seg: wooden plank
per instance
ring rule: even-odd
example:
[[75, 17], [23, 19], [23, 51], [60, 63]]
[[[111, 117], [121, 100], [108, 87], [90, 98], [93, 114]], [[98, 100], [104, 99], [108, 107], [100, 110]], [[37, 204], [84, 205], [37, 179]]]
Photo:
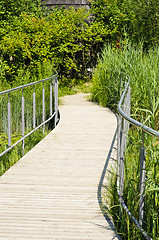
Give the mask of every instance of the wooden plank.
[[102, 240], [119, 239], [113, 230], [112, 223], [106, 220], [101, 212], [98, 201], [98, 186], [106, 157], [108, 153], [116, 126], [116, 119], [113, 113], [108, 109], [99, 106], [86, 100], [84, 94], [79, 94], [72, 96], [67, 96], [62, 99], [63, 103], [60, 107], [60, 122], [55, 129], [0, 178], [0, 204], [1, 208], [0, 215], [0, 239], [28, 239], [85, 240]]

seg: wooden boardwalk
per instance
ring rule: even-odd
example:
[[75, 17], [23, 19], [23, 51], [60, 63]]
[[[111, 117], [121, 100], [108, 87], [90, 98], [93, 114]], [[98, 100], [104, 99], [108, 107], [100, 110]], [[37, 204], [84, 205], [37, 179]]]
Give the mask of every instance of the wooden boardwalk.
[[116, 119], [110, 110], [101, 107], [93, 103], [86, 101], [83, 94], [79, 94], [72, 96], [67, 96], [63, 98], [63, 103], [60, 107], [60, 122], [56, 128], [45, 138], [28, 153], [14, 166], [5, 173], [0, 179], [0, 238], [5, 240], [12, 239], [23, 240], [27, 239], [78, 240], [109, 240], [118, 239], [113, 230], [110, 223], [104, 218], [99, 207], [97, 190], [101, 175], [116, 127]]

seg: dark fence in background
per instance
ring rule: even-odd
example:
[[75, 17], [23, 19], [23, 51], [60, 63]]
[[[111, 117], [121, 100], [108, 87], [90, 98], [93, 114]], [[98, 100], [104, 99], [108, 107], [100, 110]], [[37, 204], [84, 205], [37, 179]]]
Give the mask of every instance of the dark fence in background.
[[86, 0], [42, 0], [42, 3], [46, 5], [49, 9], [52, 9], [54, 7], [62, 8], [60, 7], [65, 6], [65, 8], [69, 8], [71, 6], [75, 8], [76, 9], [82, 7], [87, 8], [85, 9], [89, 9], [88, 1]]

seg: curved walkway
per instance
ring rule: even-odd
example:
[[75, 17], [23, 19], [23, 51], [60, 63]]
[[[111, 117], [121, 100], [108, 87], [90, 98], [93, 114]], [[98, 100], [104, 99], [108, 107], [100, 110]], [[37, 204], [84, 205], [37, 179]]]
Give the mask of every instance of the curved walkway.
[[118, 239], [112, 229], [111, 223], [104, 218], [99, 207], [97, 192], [98, 186], [107, 155], [111, 144], [116, 127], [116, 119], [110, 110], [99, 106], [86, 100], [84, 94], [63, 97], [60, 107], [60, 121], [57, 127], [28, 153], [14, 166], [5, 173], [0, 179], [0, 239], [19, 239], [23, 240], [27, 239], [78, 240], [105, 240]]

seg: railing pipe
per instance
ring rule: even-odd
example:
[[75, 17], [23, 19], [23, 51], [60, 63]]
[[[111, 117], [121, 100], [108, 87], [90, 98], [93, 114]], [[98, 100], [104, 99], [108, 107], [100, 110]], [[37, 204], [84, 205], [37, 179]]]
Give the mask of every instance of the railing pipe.
[[56, 76], [54, 83], [54, 100], [55, 98], [54, 102], [55, 114], [55, 127], [57, 123], [57, 119], [58, 115], [57, 117], [58, 111], [57, 113], [58, 109], [58, 83], [57, 78]]
[[57, 73], [51, 77], [41, 80], [27, 84], [17, 87], [10, 89], [0, 92], [0, 95], [4, 95], [4, 94], [8, 93], [22, 89], [27, 88], [27, 87], [35, 85], [41, 83], [45, 82], [49, 80], [54, 79], [56, 78], [57, 80], [58, 73]]
[[122, 95], [118, 104], [118, 110], [122, 117], [124, 118], [130, 123], [136, 126], [137, 127], [141, 128], [143, 131], [155, 137], [159, 138], [159, 132], [158, 132], [151, 128], [135, 120], [126, 114], [125, 113], [122, 109], [122, 107], [121, 107], [123, 103], [124, 98], [129, 86], [130, 82], [130, 77], [124, 90]]
[[[56, 126], [58, 119], [57, 120], [58, 106], [58, 85], [57, 72], [54, 76], [38, 81], [21, 86], [11, 89], [1, 92], [0, 91], [0, 95], [8, 94], [8, 104], [7, 102], [8, 108], [8, 114], [7, 112], [8, 118], [8, 148], [2, 152], [0, 153], [0, 157], [1, 157], [12, 149], [21, 142], [22, 142], [22, 152], [24, 155], [24, 142], [25, 138], [26, 138], [34, 132], [41, 127], [43, 127], [43, 133], [45, 129], [45, 124], [49, 122], [51, 119], [55, 118], [55, 126]], [[22, 137], [12, 145], [11, 142], [11, 110], [10, 93], [18, 90], [22, 90], [21, 103], [21, 126], [22, 124], [21, 131]], [[25, 134], [25, 104], [24, 93], [24, 89], [33, 86], [33, 129], [29, 133]], [[35, 85], [40, 83], [43, 83], [42, 96], [42, 123], [37, 126], [36, 125], [36, 100]], [[46, 121], [45, 118], [45, 92], [44, 83], [47, 81], [51, 81], [50, 90], [50, 116]], [[52, 82], [54, 79], [54, 113], [53, 111], [52, 100], [53, 102], [52, 95]]]
[[52, 119], [55, 117], [55, 111], [54, 114], [43, 123], [42, 123], [39, 125], [34, 129], [27, 134], [23, 137], [17, 141], [17, 142], [12, 145], [10, 145], [12, 146], [6, 149], [6, 150], [1, 153], [0, 152], [0, 157], [1, 157], [12, 149], [17, 145], [20, 143], [33, 133], [41, 127], [42, 127], [44, 123], [46, 124], [47, 123]]
[[[24, 101], [23, 88], [22, 90], [22, 138], [24, 138], [25, 134], [25, 124], [24, 111]], [[22, 140], [22, 153], [24, 156], [24, 140]]]
[[[42, 96], [42, 118], [43, 124], [45, 121], [45, 94], [44, 81], [43, 83]], [[43, 135], [45, 132], [45, 125], [44, 123], [43, 126]]]
[[52, 114], [53, 109], [52, 102], [52, 80], [50, 83], [50, 117]]
[[11, 108], [10, 99], [10, 95], [8, 92], [8, 147], [12, 146], [11, 145]]
[[141, 226], [143, 225], [144, 215], [144, 207], [145, 191], [145, 149], [146, 148], [142, 147], [140, 149], [140, 193], [139, 208], [139, 222]]
[[[159, 132], [158, 132], [147, 126], [137, 121], [130, 117], [130, 93], [129, 95], [130, 89], [130, 77], [129, 77], [125, 74], [128, 78], [128, 81], [122, 94], [118, 104], [119, 117], [118, 120], [118, 146], [117, 157], [118, 161], [117, 172], [117, 189], [120, 203], [127, 213], [146, 239], [151, 240], [151, 239], [142, 227], [144, 218], [144, 208], [145, 188], [145, 157], [144, 136], [144, 132], [145, 132], [154, 137], [155, 137], [159, 138]], [[123, 182], [124, 180], [123, 175], [124, 177], [123, 171], [124, 153], [125, 149], [123, 141], [123, 134], [127, 134], [128, 129], [129, 125], [127, 123], [130, 123], [138, 127], [142, 130], [142, 146], [140, 149], [140, 190], [139, 211], [139, 223], [131, 213], [124, 202], [123, 197], [123, 188], [124, 184]], [[126, 122], [126, 124], [122, 122], [122, 121]]]
[[36, 126], [36, 97], [35, 90], [35, 86], [34, 84], [33, 91], [33, 130]]

